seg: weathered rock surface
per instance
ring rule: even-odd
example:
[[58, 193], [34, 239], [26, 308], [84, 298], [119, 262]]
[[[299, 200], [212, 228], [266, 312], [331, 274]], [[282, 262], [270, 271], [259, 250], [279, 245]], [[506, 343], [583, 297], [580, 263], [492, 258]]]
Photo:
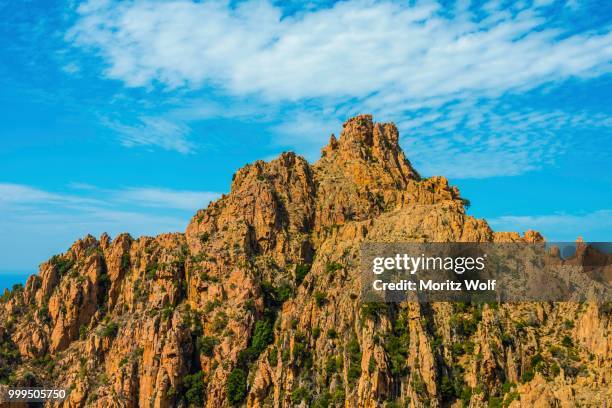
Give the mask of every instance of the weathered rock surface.
[[115, 238], [86, 236], [60, 255], [41, 265], [39, 274], [30, 278], [24, 288], [5, 294], [0, 305], [0, 380], [14, 386], [41, 385], [71, 389], [65, 407], [167, 407], [244, 405], [254, 407], [542, 406], [599, 406], [612, 403], [611, 316], [610, 304], [537, 303], [468, 305], [451, 303], [380, 305], [360, 302], [359, 245], [365, 241], [542, 242], [539, 233], [493, 232], [486, 222], [467, 215], [461, 194], [442, 177], [421, 178], [401, 152], [395, 125], [373, 123], [371, 116], [361, 115], [347, 121], [338, 140], [333, 136], [314, 165], [289, 152], [269, 162], [258, 161], [239, 170], [233, 178], [230, 193], [195, 214], [184, 233], [134, 239], [125, 233]]

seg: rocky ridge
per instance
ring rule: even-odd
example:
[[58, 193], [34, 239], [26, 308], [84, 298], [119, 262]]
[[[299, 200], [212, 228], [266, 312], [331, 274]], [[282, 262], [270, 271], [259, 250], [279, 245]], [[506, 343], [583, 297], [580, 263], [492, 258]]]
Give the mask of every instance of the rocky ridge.
[[610, 304], [531, 303], [511, 304], [364, 304], [360, 301], [359, 246], [363, 241], [473, 242], [542, 241], [539, 233], [493, 232], [486, 222], [465, 214], [466, 199], [443, 177], [421, 178], [400, 149], [395, 125], [374, 123], [368, 114], [348, 119], [339, 138], [332, 136], [314, 165], [291, 152], [269, 162], [257, 161], [239, 170], [233, 178], [230, 192], [195, 214], [185, 232], [134, 239], [126, 234], [96, 238], [88, 236], [76, 242], [66, 253], [53, 257], [21, 288], [5, 293], [0, 304], [0, 381], [15, 386], [51, 385], [72, 390], [62, 407], [188, 407], [284, 407], [601, 406], [612, 401], [611, 368]]

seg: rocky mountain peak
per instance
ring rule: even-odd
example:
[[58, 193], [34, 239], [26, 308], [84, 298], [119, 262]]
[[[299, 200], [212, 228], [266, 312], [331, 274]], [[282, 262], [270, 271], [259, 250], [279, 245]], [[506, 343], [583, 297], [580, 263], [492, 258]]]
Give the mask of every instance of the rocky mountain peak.
[[322, 149], [322, 156], [321, 163], [344, 168], [347, 175], [353, 174], [359, 177], [363, 176], [374, 181], [380, 176], [392, 178], [394, 184], [401, 188], [411, 179], [420, 179], [419, 175], [406, 158], [399, 144], [399, 132], [394, 123], [375, 123], [370, 114], [362, 114], [345, 121], [339, 140], [332, 133], [328, 145]]
[[293, 153], [284, 153], [270, 162], [256, 161], [235, 172], [230, 192], [195, 214], [184, 233], [135, 238], [126, 234], [79, 239], [65, 254], [54, 256], [22, 287], [0, 297], [0, 383], [71, 389], [64, 407], [208, 407], [274, 407], [487, 406], [568, 406], [601, 405], [612, 398], [609, 389], [612, 320], [608, 306], [569, 304], [375, 304], [361, 303], [360, 245], [364, 242], [445, 242], [538, 241], [543, 238], [532, 230], [525, 234], [492, 232], [487, 223], [465, 213], [466, 202], [444, 177], [421, 178], [408, 161], [399, 145], [399, 132], [393, 123], [374, 123], [370, 114], [348, 119], [338, 139], [333, 134], [319, 161], [313, 164]]

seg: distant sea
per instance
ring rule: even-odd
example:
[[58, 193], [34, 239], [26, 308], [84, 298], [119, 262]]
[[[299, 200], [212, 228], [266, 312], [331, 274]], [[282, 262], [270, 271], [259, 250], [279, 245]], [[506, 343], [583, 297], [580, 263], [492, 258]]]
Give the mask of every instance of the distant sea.
[[5, 288], [11, 289], [14, 284], [20, 283], [25, 285], [26, 282], [31, 273], [24, 273], [26, 272], [18, 273], [0, 272], [0, 294], [4, 293]]

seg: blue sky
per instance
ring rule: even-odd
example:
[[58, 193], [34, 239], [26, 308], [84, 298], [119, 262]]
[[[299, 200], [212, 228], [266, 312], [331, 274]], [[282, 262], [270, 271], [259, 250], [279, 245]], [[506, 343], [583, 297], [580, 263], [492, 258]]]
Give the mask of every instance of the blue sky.
[[612, 3], [604, 1], [397, 2], [393, 1], [297, 2], [241, 1], [24, 1], [0, 1], [0, 99], [0, 274], [35, 272], [39, 263], [85, 234], [131, 232], [134, 236], [183, 230], [194, 211], [228, 190], [233, 171], [251, 161], [270, 158], [291, 149], [314, 161], [331, 132], [338, 134], [345, 119], [357, 113], [372, 113], [377, 121], [394, 121], [400, 129], [402, 147], [422, 175], [446, 175], [472, 203], [470, 214], [485, 218], [498, 230], [538, 229], [550, 240], [610, 240], [612, 229], [612, 179], [610, 170], [612, 127]]

